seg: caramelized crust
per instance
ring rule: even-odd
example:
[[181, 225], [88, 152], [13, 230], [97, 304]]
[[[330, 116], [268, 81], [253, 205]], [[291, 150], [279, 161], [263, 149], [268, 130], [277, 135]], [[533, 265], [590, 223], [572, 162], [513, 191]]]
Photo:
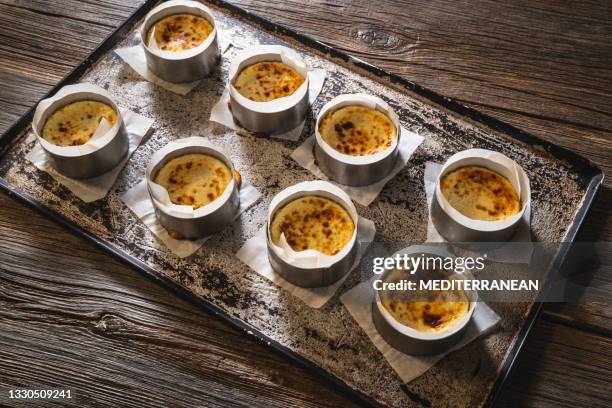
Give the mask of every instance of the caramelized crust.
[[288, 243], [294, 251], [301, 251], [313, 249], [330, 256], [339, 253], [352, 238], [355, 228], [353, 221], [348, 212], [339, 204], [329, 199], [318, 196], [306, 196], [297, 199], [287, 204], [275, 213], [270, 228], [272, 242], [279, 245], [281, 234], [284, 234]]
[[42, 136], [46, 141], [58, 146], [76, 146], [84, 144], [92, 137], [102, 119], [105, 118], [112, 127], [117, 122], [117, 112], [110, 106], [104, 103], [96, 101], [78, 101], [67, 105], [57, 110], [48, 118], [43, 127]]
[[345, 106], [329, 113], [320, 121], [319, 131], [324, 141], [337, 151], [352, 156], [360, 156], [376, 154], [389, 148], [397, 136], [396, 127], [387, 115], [377, 110], [362, 106], [352, 105], [354, 106]]
[[179, 14], [166, 17], [156, 22], [150, 30], [148, 36], [148, 46], [152, 46], [152, 40], [156, 43], [158, 48], [165, 51], [170, 51], [174, 52], [187, 50], [197, 47], [206, 40], [213, 30], [212, 24], [205, 18], [198, 16], [186, 14]]
[[260, 62], [245, 68], [238, 74], [233, 87], [243, 96], [253, 101], [260, 102], [270, 101], [276, 99], [292, 95], [304, 82], [305, 80], [296, 70], [280, 62]]
[[156, 174], [154, 181], [165, 188], [168, 192], [172, 203], [179, 205], [189, 205], [196, 209], [214, 201], [222, 194], [232, 178], [231, 172], [224, 162], [212, 156], [204, 154], [189, 154], [169, 160]]
[[493, 221], [506, 219], [518, 213], [521, 209], [519, 198], [514, 188], [506, 178], [498, 173], [483, 167], [475, 166], [467, 166], [455, 170], [445, 175], [441, 180], [441, 191], [452, 206], [465, 216], [476, 220]]
[[[401, 324], [422, 332], [438, 332], [449, 328], [456, 324], [470, 309], [470, 301], [463, 290], [436, 291], [417, 290], [403, 291], [382, 290], [380, 294], [383, 307]], [[423, 272], [410, 276], [404, 271], [396, 270], [391, 272], [385, 282], [398, 282], [402, 279], [416, 280], [421, 279], [453, 279], [447, 275], [432, 271]]]

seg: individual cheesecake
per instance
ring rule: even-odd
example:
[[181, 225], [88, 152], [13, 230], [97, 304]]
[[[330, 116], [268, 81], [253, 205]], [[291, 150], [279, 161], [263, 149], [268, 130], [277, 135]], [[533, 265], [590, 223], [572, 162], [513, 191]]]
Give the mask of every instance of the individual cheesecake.
[[320, 196], [304, 196], [291, 201], [275, 213], [272, 219], [270, 230], [271, 239], [274, 244], [279, 245], [283, 233], [286, 240], [293, 250], [297, 252], [312, 249], [331, 256], [338, 254], [352, 239], [355, 229], [354, 222], [346, 209], [334, 201]]
[[243, 69], [237, 76], [233, 85], [236, 90], [243, 96], [255, 102], [265, 102], [292, 95], [304, 82], [305, 78], [301, 75], [293, 68], [281, 62], [258, 62]]
[[88, 142], [95, 132], [104, 117], [111, 127], [117, 122], [117, 113], [114, 108], [107, 104], [102, 102], [90, 100], [71, 102], [52, 113], [46, 121], [43, 127], [42, 137], [48, 142], [58, 146], [75, 146], [82, 145]]
[[167, 190], [172, 203], [178, 205], [188, 205], [196, 209], [208, 204], [220, 197], [232, 179], [232, 172], [225, 163], [217, 158], [206, 154], [188, 154], [171, 159], [165, 163], [155, 176], [155, 182]]
[[[442, 291], [422, 290], [418, 288], [412, 290], [380, 290], [381, 303], [397, 322], [420, 332], [439, 332], [451, 328], [465, 316], [470, 311], [470, 301], [466, 293], [460, 289], [455, 289]], [[434, 271], [419, 271], [411, 275], [405, 271], [396, 269], [390, 272], [385, 278], [385, 282], [399, 282], [405, 279], [417, 282], [423, 279], [433, 279], [444, 280], [453, 278], [445, 273]]]
[[213, 30], [213, 25], [206, 19], [202, 17], [188, 14], [176, 14], [164, 18], [156, 22], [149, 31], [147, 45], [150, 47], [156, 47], [164, 51], [177, 52], [188, 50], [197, 47], [206, 40]]
[[391, 147], [397, 136], [397, 128], [387, 115], [375, 109], [358, 105], [349, 105], [327, 113], [319, 123], [319, 132], [324, 141], [330, 146], [341, 153], [353, 156], [361, 156], [372, 155], [386, 150]]
[[451, 206], [465, 216], [475, 220], [492, 221], [505, 220], [521, 211], [521, 204], [516, 191], [507, 178], [496, 172], [480, 166], [465, 166], [452, 171], [446, 174], [441, 178], [440, 187], [442, 193]]

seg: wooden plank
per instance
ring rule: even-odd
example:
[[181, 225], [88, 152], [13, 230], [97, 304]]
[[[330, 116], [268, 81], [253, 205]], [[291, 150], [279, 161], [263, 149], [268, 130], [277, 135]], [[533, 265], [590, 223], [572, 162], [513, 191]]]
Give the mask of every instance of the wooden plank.
[[[97, 9], [98, 13], [92, 13], [87, 21], [81, 2], [73, 1], [43, 2], [17, 1], [1, 0], [0, 6], [0, 83], [0, 132], [4, 131], [19, 117], [38, 101], [49, 89], [63, 78], [75, 66], [81, 61], [132, 12], [141, 4], [142, 0], [127, 2], [118, 1], [103, 3]], [[105, 13], [106, 9], [115, 11], [111, 14]], [[89, 6], [95, 10], [96, 6], [94, 2]], [[102, 25], [98, 22], [103, 20], [109, 22]]]
[[548, 318], [562, 323], [584, 328], [612, 336], [612, 308], [610, 304], [609, 297], [612, 292], [612, 253], [609, 242], [602, 242], [598, 243], [579, 243], [572, 248], [562, 274], [563, 278], [569, 285], [565, 292], [572, 298], [567, 303], [551, 303], [546, 305], [546, 313]]
[[[93, 404], [94, 400], [114, 405], [141, 406], [176, 400], [177, 405], [351, 406], [352, 402], [313, 377], [235, 330], [188, 305], [47, 220], [2, 194], [0, 198], [0, 299], [2, 317], [0, 327], [0, 386], [74, 385], [83, 405]], [[448, 2], [382, 4], [360, 1], [305, 5], [294, 0], [266, 4], [260, 0], [238, 2], [249, 9], [332, 44], [544, 138], [563, 144], [592, 158], [609, 172], [610, 127], [610, 8], [593, 1], [568, 4], [531, 2], [521, 7], [484, 1], [472, 4]], [[4, 129], [57, 82], [138, 5], [139, 1], [46, 1], [0, 0], [0, 131]], [[531, 405], [601, 405], [602, 397], [610, 399], [600, 379], [609, 377], [609, 338], [610, 318], [607, 298], [589, 294], [591, 303], [548, 309], [547, 322], [539, 322], [501, 404], [511, 406], [523, 401]], [[580, 236], [586, 239], [610, 240], [612, 228], [609, 215], [612, 192], [609, 181]], [[594, 332], [564, 327], [550, 321], [574, 325]], [[32, 358], [41, 352], [46, 360]], [[594, 282], [607, 282], [596, 275]], [[6, 350], [19, 350], [10, 356]]]
[[55, 18], [60, 18], [65, 21], [67, 19], [79, 21], [89, 24], [95, 24], [113, 29], [122, 23], [139, 5], [144, 3], [144, 0], [129, 0], [125, 1], [115, 0], [55, 0], [51, 2], [44, 0], [0, 0], [1, 4], [24, 10], [31, 11], [37, 14]]
[[610, 385], [610, 368], [612, 364], [612, 341], [609, 336], [603, 336], [552, 323], [540, 318], [528, 340], [525, 349], [518, 359], [516, 368], [502, 393], [498, 407], [566, 407], [570, 408], [581, 407], [608, 407], [612, 398], [612, 389]]

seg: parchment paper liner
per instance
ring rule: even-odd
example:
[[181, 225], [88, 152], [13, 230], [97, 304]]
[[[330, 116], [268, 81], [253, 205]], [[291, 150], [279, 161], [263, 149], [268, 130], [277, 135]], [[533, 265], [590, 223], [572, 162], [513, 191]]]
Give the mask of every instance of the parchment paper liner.
[[[216, 24], [210, 10], [200, 2], [184, 0], [172, 0], [160, 4], [148, 13], [140, 31], [141, 42], [144, 49], [148, 67], [158, 77], [166, 81], [176, 83], [192, 82], [207, 76], [219, 64], [220, 56], [217, 35]], [[199, 16], [209, 21], [214, 29], [205, 40], [198, 46], [187, 50], [175, 52], [161, 50], [154, 44], [148, 45], [148, 36], [153, 25], [158, 21], [164, 18], [176, 14], [189, 14]]]
[[[372, 184], [386, 177], [393, 169], [397, 159], [401, 133], [401, 127], [398, 116], [388, 104], [378, 97], [366, 94], [347, 94], [338, 96], [323, 106], [317, 118], [315, 129], [315, 139], [314, 154], [319, 168], [331, 179], [341, 184], [351, 186], [362, 186]], [[365, 106], [383, 113], [390, 119], [396, 128], [396, 136], [392, 144], [388, 149], [372, 155], [358, 156], [353, 156], [342, 153], [333, 148], [324, 140], [319, 131], [320, 122], [327, 115], [338, 109], [350, 105]]]
[[269, 259], [273, 269], [286, 280], [295, 285], [303, 287], [316, 287], [329, 286], [337, 281], [350, 271], [358, 254], [357, 227], [353, 233], [351, 239], [338, 254], [331, 256], [322, 253], [316, 250], [294, 251], [287, 242], [283, 234], [278, 246], [272, 242], [270, 228], [275, 212], [280, 209], [286, 204], [302, 196], [321, 196], [332, 200], [346, 209], [353, 221], [356, 227], [358, 223], [358, 214], [349, 196], [339, 188], [326, 181], [307, 181], [289, 187], [277, 194], [270, 203], [267, 220], [267, 242]]
[[[486, 241], [491, 242], [505, 242], [511, 237], [519, 223], [526, 209], [530, 204], [530, 182], [524, 170], [515, 162], [503, 154], [485, 149], [468, 149], [452, 156], [446, 161], [438, 178], [431, 207], [431, 218], [436, 229], [448, 242], [461, 242], [465, 243]], [[447, 201], [440, 189], [440, 181], [444, 175], [458, 168], [472, 165], [484, 167], [497, 172], [506, 177], [515, 189], [521, 203], [521, 210], [516, 214], [506, 220], [490, 221], [474, 220], [462, 214]]]
[[[89, 178], [98, 176], [117, 166], [127, 154], [129, 146], [128, 136], [119, 107], [114, 102], [111, 95], [104, 89], [94, 84], [76, 84], [63, 87], [53, 96], [39, 102], [35, 111], [32, 124], [33, 131], [39, 143], [51, 160], [56, 170], [67, 177], [76, 178]], [[109, 105], [115, 110], [117, 117], [116, 123], [112, 126], [103, 118], [93, 135], [86, 143], [76, 146], [58, 146], [43, 139], [42, 134], [43, 128], [49, 116], [61, 108], [71, 103], [86, 100], [90, 100], [102, 102]]]
[[[200, 137], [188, 137], [190, 138], [179, 139], [169, 143], [153, 155], [146, 169], [147, 188], [157, 216], [160, 222], [167, 230], [176, 232], [184, 238], [199, 238], [210, 235], [220, 230], [228, 223], [232, 221], [239, 207], [240, 201], [234, 166], [228, 154], [222, 149], [214, 145], [204, 138]], [[171, 202], [169, 195], [166, 189], [152, 180], [165, 163], [174, 158], [193, 153], [207, 154], [216, 157], [227, 165], [232, 174], [232, 179], [218, 198], [208, 204], [196, 209], [188, 205], [177, 205]]]
[[[431, 355], [441, 353], [449, 349], [460, 340], [473, 314], [477, 301], [477, 294], [474, 290], [465, 292], [470, 300], [470, 305], [467, 313], [451, 327], [439, 332], [423, 332], [402, 324], [396, 320], [382, 304], [379, 291], [375, 290], [374, 299], [372, 306], [372, 316], [374, 324], [377, 330], [387, 343], [397, 350], [409, 355]], [[440, 248], [416, 245], [408, 247], [396, 252], [393, 256], [406, 254], [410, 256], [419, 256], [423, 253], [427, 256], [436, 256], [444, 258], [455, 256]], [[468, 272], [461, 274], [455, 273], [452, 275], [458, 279], [472, 279], [472, 275]], [[387, 271], [380, 276], [383, 281], [391, 271]]]
[[[306, 64], [299, 54], [287, 47], [276, 45], [258, 45], [247, 49], [238, 54], [232, 62], [229, 69], [228, 84], [232, 114], [236, 122], [250, 132], [269, 134], [269, 135], [283, 133], [295, 128], [304, 121], [308, 108], [309, 71]], [[294, 69], [306, 79], [292, 95], [264, 102], [255, 102], [245, 97], [238, 92], [233, 85], [238, 75], [245, 68], [262, 61], [279, 61]]]

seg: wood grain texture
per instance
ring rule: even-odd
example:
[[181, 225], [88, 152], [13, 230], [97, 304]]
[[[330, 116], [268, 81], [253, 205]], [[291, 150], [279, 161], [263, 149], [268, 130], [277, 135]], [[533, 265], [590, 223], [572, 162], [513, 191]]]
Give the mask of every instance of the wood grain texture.
[[[78, 405], [139, 406], [351, 406], [355, 403], [318, 379], [220, 321], [186, 303], [2, 193], [0, 205], [0, 390], [8, 386], [74, 386]], [[321, 40], [528, 131], [584, 154], [609, 172], [612, 104], [611, 8], [599, 2], [550, 3], [526, 2], [520, 5], [502, 5], [492, 2], [345, 2], [239, 1], [241, 6]], [[75, 66], [135, 8], [140, 1], [0, 0], [0, 130], [4, 130]], [[610, 349], [611, 311], [606, 290], [586, 293], [582, 304], [547, 305], [545, 318], [538, 322], [499, 406], [607, 406], [612, 397], [609, 387], [611, 359]], [[585, 240], [612, 240], [609, 210], [612, 199], [612, 184], [608, 180], [580, 235]], [[609, 285], [609, 268], [584, 278], [599, 286]]]
[[[0, 126], [3, 132], [19, 117], [38, 101], [48, 90], [65, 76], [81, 61], [131, 13], [143, 1], [119, 2], [91, 2], [65, 1], [61, 0], [52, 2], [40, 1], [23, 1], [1, 0], [0, 5], [0, 81], [2, 85], [0, 92]], [[93, 10], [89, 15], [83, 11], [86, 4]], [[109, 16], [107, 10], [114, 10]]]
[[[546, 319], [540, 319], [527, 341], [526, 346], [517, 363], [520, 370], [516, 371], [505, 388], [497, 406], [502, 407], [536, 406], [541, 407], [609, 407], [611, 397], [609, 364], [612, 358], [612, 339], [606, 337], [550, 322]], [[588, 371], [588, 376], [583, 376]]]

